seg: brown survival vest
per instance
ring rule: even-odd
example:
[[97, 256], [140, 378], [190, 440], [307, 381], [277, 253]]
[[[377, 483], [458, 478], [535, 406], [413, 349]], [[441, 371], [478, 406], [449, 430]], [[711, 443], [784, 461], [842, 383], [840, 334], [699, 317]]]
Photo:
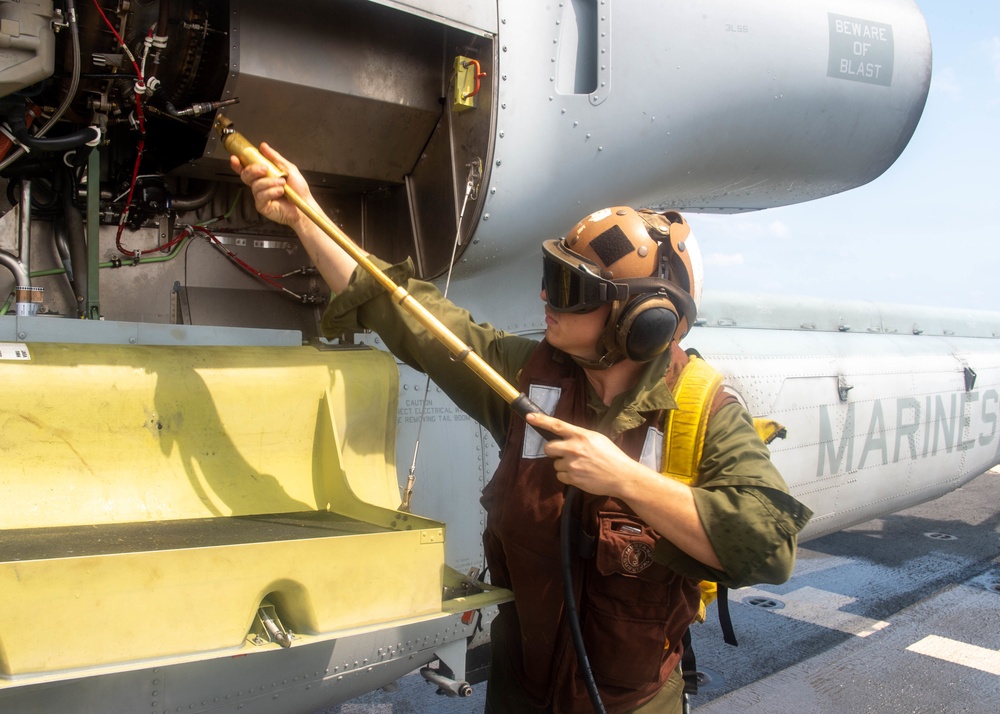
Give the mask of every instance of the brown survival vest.
[[[660, 690], [681, 659], [683, 635], [698, 613], [702, 593], [698, 583], [652, 561], [652, 553], [659, 536], [620, 500], [583, 494], [580, 517], [584, 539], [593, 543], [574, 564], [573, 579], [588, 658], [607, 711], [624, 711], [643, 704]], [[503, 605], [494, 627], [504, 627], [512, 667], [526, 693], [541, 706], [551, 706], [555, 712], [589, 712], [591, 705], [566, 624], [562, 584], [559, 524], [565, 486], [556, 478], [550, 458], [524, 453], [526, 429], [523, 420], [512, 420], [498, 470], [482, 494], [487, 516], [484, 545], [492, 582], [515, 591], [515, 602]], [[554, 416], [568, 422], [587, 426], [585, 374], [569, 358], [542, 341], [523, 369], [518, 386], [531, 397], [531, 387], [560, 389]], [[620, 435], [615, 443], [637, 461], [650, 431], [664, 425], [664, 411], [644, 413], [645, 423]], [[671, 363], [664, 380], [673, 388], [689, 358], [677, 345], [672, 345]], [[716, 395], [710, 413], [732, 397]]]

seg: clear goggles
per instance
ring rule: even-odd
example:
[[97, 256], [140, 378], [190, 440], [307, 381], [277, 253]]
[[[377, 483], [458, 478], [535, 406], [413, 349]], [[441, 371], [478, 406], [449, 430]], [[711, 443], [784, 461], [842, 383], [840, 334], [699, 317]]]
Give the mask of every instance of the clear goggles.
[[628, 287], [617, 285], [599, 275], [599, 268], [596, 264], [566, 250], [558, 240], [544, 241], [542, 248], [543, 262], [542, 288], [545, 292], [548, 305], [554, 312], [585, 313], [593, 311], [602, 305], [628, 296]]

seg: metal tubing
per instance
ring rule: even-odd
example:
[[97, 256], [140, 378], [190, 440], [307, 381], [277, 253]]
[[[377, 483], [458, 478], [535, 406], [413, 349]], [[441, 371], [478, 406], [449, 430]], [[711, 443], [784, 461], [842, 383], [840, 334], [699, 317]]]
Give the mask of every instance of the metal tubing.
[[87, 317], [86, 303], [89, 289], [88, 285], [90, 276], [89, 263], [89, 256], [84, 218], [81, 212], [73, 202], [73, 180], [67, 176], [61, 197], [63, 213], [62, 224], [68, 237], [68, 246], [70, 257], [69, 264], [73, 270], [68, 271], [75, 301], [76, 316]]
[[5, 251], [0, 251], [0, 265], [7, 268], [13, 275], [15, 282], [15, 287], [24, 286], [26, 287], [31, 285], [31, 280], [26, 268], [19, 259], [10, 254]]
[[87, 260], [87, 288], [85, 310], [85, 318], [90, 319], [100, 319], [99, 301], [100, 295], [99, 281], [100, 253], [99, 235], [100, 231], [100, 168], [101, 164], [100, 147], [94, 147], [88, 158], [87, 181], [87, 201], [86, 224], [87, 246], [88, 255]]
[[447, 695], [453, 697], [467, 697], [472, 695], [472, 687], [466, 681], [457, 681], [444, 676], [432, 668], [428, 667], [420, 668], [420, 674], [428, 681], [436, 685]]
[[[26, 271], [30, 276], [31, 223], [31, 180], [24, 179], [21, 185], [22, 190], [18, 210], [18, 255]], [[24, 286], [30, 286], [29, 282]]]
[[212, 201], [216, 193], [218, 187], [218, 183], [212, 182], [201, 193], [189, 196], [179, 197], [171, 197], [170, 208], [178, 213], [195, 210], [203, 207]]

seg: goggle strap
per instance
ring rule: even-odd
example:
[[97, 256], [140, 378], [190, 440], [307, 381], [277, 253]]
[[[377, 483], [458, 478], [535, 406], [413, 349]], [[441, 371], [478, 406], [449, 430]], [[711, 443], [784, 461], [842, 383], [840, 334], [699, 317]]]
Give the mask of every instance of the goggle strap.
[[687, 317], [690, 323], [694, 321], [697, 311], [696, 303], [689, 293], [671, 282], [652, 278], [637, 278], [633, 279], [625, 279], [617, 282], [620, 297], [624, 291], [624, 296], [617, 299], [627, 300], [630, 295], [636, 295], [644, 293], [665, 293], [670, 297], [675, 306], [681, 313], [681, 317]]

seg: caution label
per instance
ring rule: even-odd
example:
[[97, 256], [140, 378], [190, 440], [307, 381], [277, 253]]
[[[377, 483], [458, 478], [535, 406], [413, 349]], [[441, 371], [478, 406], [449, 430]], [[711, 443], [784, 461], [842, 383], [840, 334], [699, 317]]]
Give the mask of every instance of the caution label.
[[828, 76], [843, 79], [890, 87], [892, 80], [894, 56], [894, 46], [892, 25], [829, 13], [830, 37]]
[[22, 361], [29, 361], [31, 358], [26, 344], [20, 343], [14, 343], [0, 342], [0, 360], [4, 360], [9, 361], [13, 360]]

